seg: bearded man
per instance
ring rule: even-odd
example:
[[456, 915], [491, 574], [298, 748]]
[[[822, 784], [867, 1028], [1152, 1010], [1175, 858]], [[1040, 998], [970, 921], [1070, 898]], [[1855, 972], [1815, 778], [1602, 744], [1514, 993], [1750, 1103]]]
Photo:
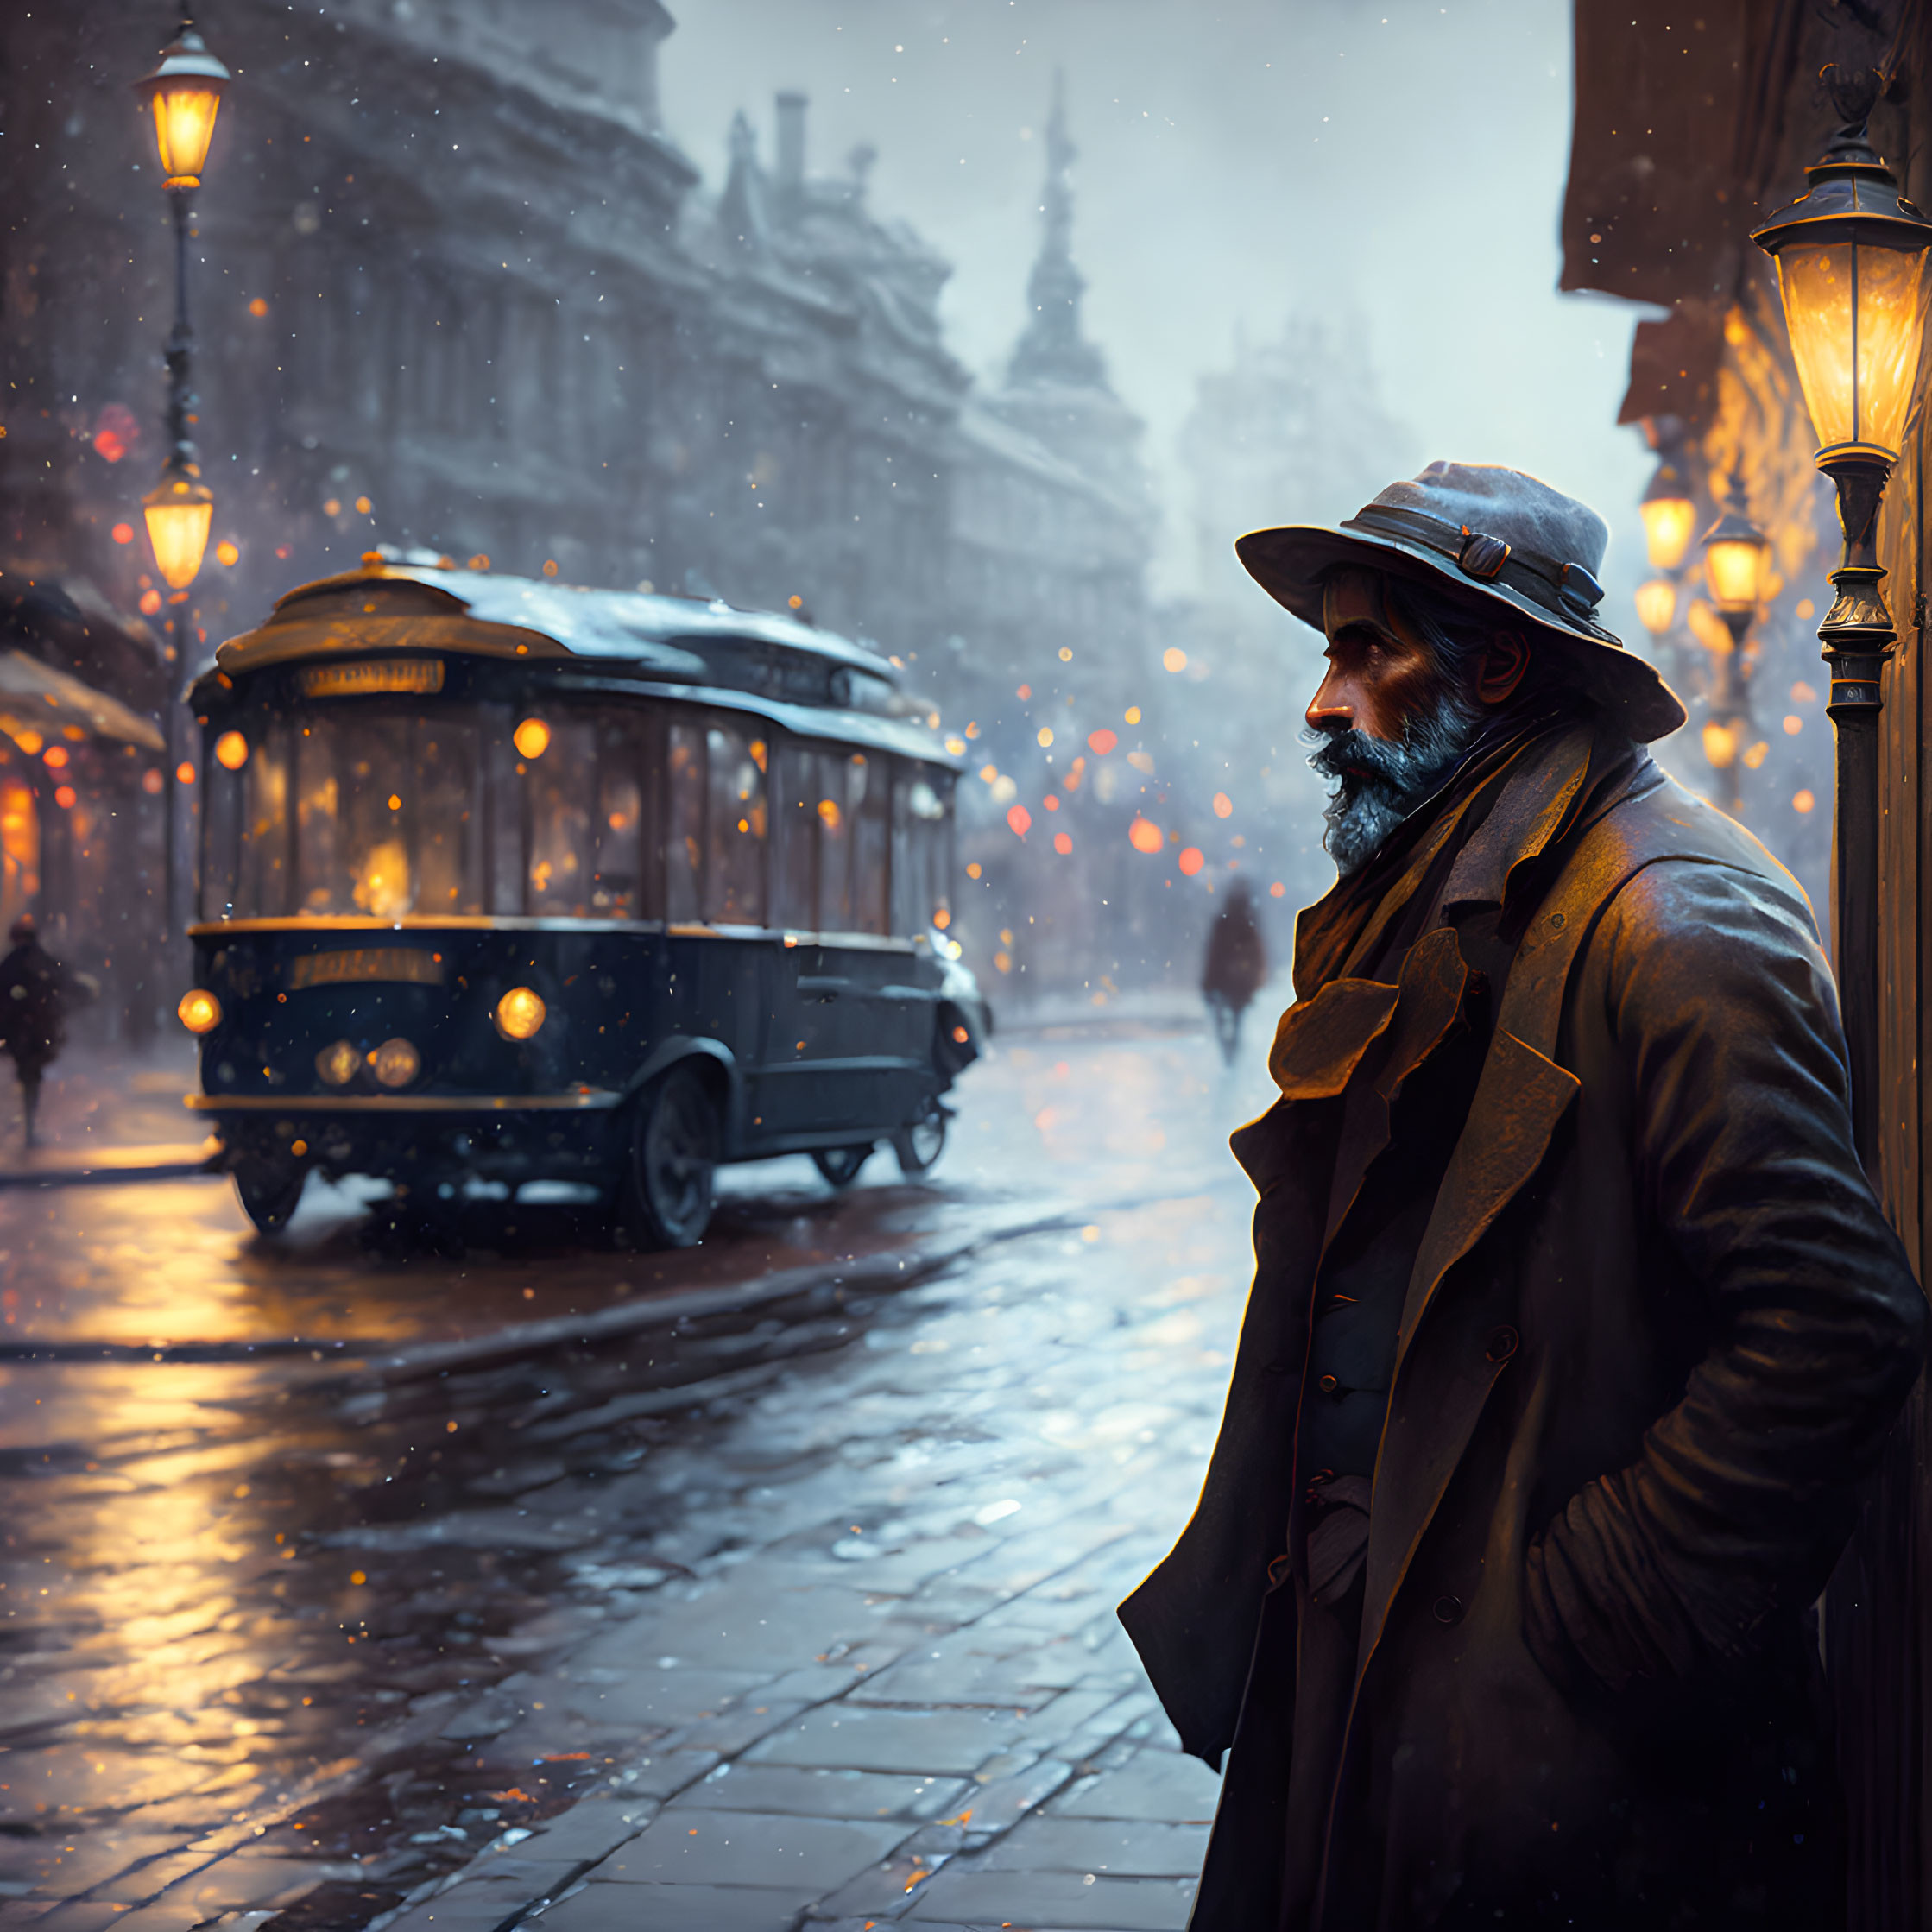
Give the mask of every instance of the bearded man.
[[1512, 470], [1435, 464], [1334, 531], [1289, 527], [1241, 539], [1241, 561], [1281, 604], [1327, 636], [1327, 668], [1306, 717], [1335, 792], [1327, 818], [1337, 885], [1297, 922], [1294, 991], [1269, 1061], [1282, 1098], [1233, 1143], [1256, 1189], [1256, 1272], [1220, 1436], [1196, 1510], [1173, 1552], [1121, 1610], [1186, 1749], [1226, 1770], [1192, 1925], [1199, 1932], [1405, 1932], [1422, 1928], [1828, 1928], [1842, 1923], [1841, 1846], [1811, 1608], [1850, 1533], [1855, 1496], [1922, 1360], [1923, 1297], [1855, 1159], [1835, 989], [1802, 889], [1752, 836], [1664, 776], [1642, 747], [1684, 722], [1677, 698], [1595, 620], [1606, 526], [1589, 508]]

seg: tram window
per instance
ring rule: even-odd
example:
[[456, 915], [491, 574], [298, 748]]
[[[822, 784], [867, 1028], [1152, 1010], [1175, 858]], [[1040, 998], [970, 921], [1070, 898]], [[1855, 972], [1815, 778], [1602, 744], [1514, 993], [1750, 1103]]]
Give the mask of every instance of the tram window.
[[705, 735], [702, 726], [675, 722], [669, 726], [666, 764], [668, 808], [666, 849], [666, 919], [674, 923], [692, 923], [699, 919], [702, 902], [705, 780]]
[[773, 845], [773, 925], [792, 931], [817, 931], [817, 880], [819, 785], [818, 754], [789, 740], [778, 743], [772, 777]]
[[338, 791], [335, 772], [336, 729], [331, 718], [320, 717], [294, 729], [296, 810], [297, 910], [309, 913], [349, 909], [337, 905], [336, 834]]
[[851, 824], [849, 931], [875, 935], [887, 933], [890, 807], [890, 767], [884, 755], [852, 753], [847, 760], [847, 785]]
[[[842, 932], [854, 930], [852, 906], [852, 800], [846, 754], [836, 750], [812, 754], [816, 814], [818, 820], [818, 900], [813, 926], [821, 932]], [[860, 796], [862, 799], [863, 767], [860, 767]]]
[[526, 876], [522, 761], [510, 736], [521, 716], [499, 704], [486, 707], [478, 802], [484, 818], [485, 889], [487, 911], [494, 914], [516, 916], [524, 913], [523, 893]]
[[231, 916], [235, 903], [243, 780], [242, 773], [211, 760], [207, 764], [202, 836], [199, 901], [202, 919], [212, 920]]
[[469, 915], [483, 911], [482, 826], [476, 798], [476, 732], [465, 721], [445, 716], [430, 716], [415, 723], [415, 760], [407, 780], [414, 797], [418, 873], [416, 911], [427, 914]]
[[767, 815], [765, 780], [769, 751], [762, 736], [734, 726], [713, 725], [707, 733], [709, 776], [708, 846], [703, 905], [707, 920], [721, 924], [760, 925], [764, 918]]
[[243, 782], [238, 844], [237, 898], [240, 905], [262, 916], [280, 916], [288, 912], [291, 869], [289, 847], [287, 736], [280, 727], [260, 733], [240, 775]]
[[663, 840], [658, 819], [655, 775], [660, 767], [663, 726], [660, 714], [638, 710], [604, 721], [599, 730], [597, 809], [595, 813], [596, 862], [591, 895], [592, 916], [629, 919], [657, 917], [661, 909], [658, 882]]
[[924, 932], [942, 912], [950, 916], [949, 899], [952, 855], [951, 776], [916, 764], [900, 767], [893, 820], [893, 922], [896, 931], [909, 934]]
[[416, 803], [411, 763], [410, 719], [369, 717], [353, 732], [338, 729], [336, 740], [336, 856], [338, 869], [335, 889], [338, 910], [344, 885], [351, 910], [381, 919], [398, 918], [416, 909], [418, 881], [410, 836]]
[[595, 802], [596, 729], [594, 723], [550, 717], [548, 743], [540, 754], [523, 761], [528, 799], [529, 853], [526, 908], [531, 914], [589, 917], [594, 855], [590, 814]]

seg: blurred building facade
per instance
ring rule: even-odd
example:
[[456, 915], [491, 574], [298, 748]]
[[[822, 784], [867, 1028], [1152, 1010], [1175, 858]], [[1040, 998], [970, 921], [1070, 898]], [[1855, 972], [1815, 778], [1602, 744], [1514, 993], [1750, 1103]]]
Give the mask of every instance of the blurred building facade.
[[[199, 199], [192, 270], [199, 446], [217, 508], [209, 559], [182, 618], [199, 651], [243, 628], [290, 584], [350, 566], [376, 543], [588, 584], [657, 589], [805, 612], [902, 658], [951, 722], [1026, 684], [1131, 681], [1149, 641], [1144, 574], [1152, 520], [1132, 449], [1139, 431], [1098, 363], [1064, 367], [1051, 351], [1078, 336], [1076, 276], [1068, 315], [1037, 316], [1005, 385], [983, 397], [944, 342], [937, 304], [950, 268], [909, 227], [874, 212], [868, 148], [828, 173], [810, 166], [808, 103], [780, 96], [768, 154], [741, 116], [715, 189], [662, 131], [658, 54], [674, 22], [655, 0], [565, 0], [540, 12], [487, 0], [356, 0], [301, 13], [258, 2], [229, 8], [209, 29], [234, 75]], [[95, 581], [118, 607], [161, 609], [136, 509], [161, 462], [161, 342], [173, 300], [168, 211], [128, 87], [173, 21], [105, 0], [74, 0], [62, 9], [0, 15], [0, 118], [16, 160], [0, 240], [0, 336], [9, 385], [0, 406], [0, 552]], [[1033, 280], [1069, 275], [1064, 123], [1058, 120], [1048, 197], [1059, 196]], [[156, 694], [126, 678], [109, 688], [148, 711]], [[1020, 735], [1015, 698], [982, 731]]]

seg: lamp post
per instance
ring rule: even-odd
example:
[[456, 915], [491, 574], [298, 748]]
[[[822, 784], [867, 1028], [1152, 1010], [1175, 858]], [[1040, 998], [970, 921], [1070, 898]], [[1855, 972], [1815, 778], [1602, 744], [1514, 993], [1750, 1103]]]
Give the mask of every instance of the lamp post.
[[1763, 531], [1745, 515], [1742, 477], [1733, 471], [1727, 506], [1703, 538], [1702, 546], [1707, 590], [1729, 637], [1729, 649], [1713, 653], [1712, 716], [1703, 729], [1707, 758], [1727, 777], [1725, 809], [1735, 817], [1741, 809], [1740, 757], [1750, 718], [1749, 698], [1750, 668], [1744, 644], [1761, 598], [1770, 546]]
[[1866, 123], [1878, 94], [1877, 75], [1848, 77], [1828, 69], [1842, 126], [1808, 174], [1809, 191], [1751, 237], [1775, 260], [1790, 344], [1819, 448], [1816, 464], [1835, 483], [1844, 545], [1832, 579], [1836, 597], [1818, 631], [1832, 679], [1828, 704], [1836, 733], [1835, 955], [1852, 1076], [1855, 1144], [1869, 1173], [1878, 1159], [1878, 738], [1883, 669], [1897, 636], [1883, 597], [1876, 545], [1878, 513], [1915, 388], [1928, 312], [1932, 223], [1900, 193], [1898, 182], [1868, 141]]
[[198, 189], [230, 71], [210, 53], [185, 8], [176, 34], [153, 72], [136, 85], [136, 92], [153, 117], [157, 154], [172, 209], [175, 242], [175, 308], [165, 352], [168, 379], [166, 434], [169, 451], [161, 479], [142, 504], [158, 572], [169, 587], [165, 714], [163, 931], [171, 943], [176, 930], [184, 836], [182, 790], [176, 775], [183, 749], [180, 718], [188, 629], [176, 617], [199, 571], [212, 523], [212, 494], [202, 481], [193, 430], [197, 400], [190, 386], [193, 337], [187, 306], [188, 252], [194, 190]]

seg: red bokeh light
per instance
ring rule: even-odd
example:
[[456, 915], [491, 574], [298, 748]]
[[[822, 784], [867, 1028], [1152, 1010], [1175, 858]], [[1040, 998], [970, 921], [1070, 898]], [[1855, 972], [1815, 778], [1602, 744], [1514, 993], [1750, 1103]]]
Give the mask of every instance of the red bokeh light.
[[1009, 809], [1006, 818], [1009, 826], [1017, 837], [1025, 838], [1032, 823], [1031, 814], [1024, 805], [1016, 804]]
[[134, 533], [132, 526], [125, 522], [115, 524], [110, 533], [113, 541], [118, 545], [126, 545], [133, 541]]
[[1117, 735], [1111, 730], [1102, 728], [1089, 734], [1087, 742], [1089, 748], [1097, 755], [1106, 755], [1114, 748], [1118, 742]]
[[1284, 882], [1279, 881], [1272, 883], [1269, 889], [1271, 897], [1279, 899], [1285, 896], [1285, 887]]
[[77, 802], [77, 793], [72, 786], [63, 785], [58, 787], [54, 793], [55, 803], [61, 810], [71, 810]]
[[1192, 877], [1202, 870], [1205, 862], [1204, 855], [1198, 848], [1190, 847], [1184, 849], [1179, 855], [1177, 862], [1181, 873], [1185, 876]]
[[1133, 849], [1144, 854], [1151, 855], [1159, 853], [1165, 843], [1165, 837], [1159, 827], [1143, 817], [1137, 816], [1129, 826], [1128, 839]]
[[1043, 802], [1045, 809], [1051, 811], [1059, 810], [1059, 800], [1057, 795], [1049, 794]]
[[1055, 835], [1053, 843], [1055, 852], [1063, 856], [1070, 855], [1072, 849], [1072, 841], [1070, 834], [1063, 831]]

